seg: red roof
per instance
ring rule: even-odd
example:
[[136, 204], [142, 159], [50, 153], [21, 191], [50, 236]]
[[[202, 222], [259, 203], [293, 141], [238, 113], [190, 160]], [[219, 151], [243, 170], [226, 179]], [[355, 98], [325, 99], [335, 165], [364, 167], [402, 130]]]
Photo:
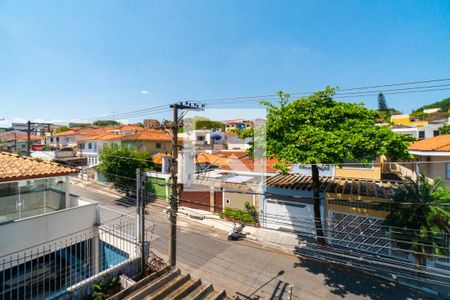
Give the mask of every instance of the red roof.
[[264, 161], [258, 160], [255, 161], [250, 159], [229, 159], [227, 164], [221, 168], [228, 170], [239, 171], [259, 172], [263, 171], [263, 168], [265, 164], [265, 169], [264, 171], [270, 173], [274, 173], [278, 171], [278, 170], [274, 168], [274, 165], [278, 163], [278, 160], [274, 159], [268, 159]]
[[[1, 136], [0, 137], [1, 140], [27, 140], [28, 138], [28, 137], [27, 133], [9, 133]], [[40, 137], [36, 135], [32, 134], [30, 135], [30, 139], [36, 141], [36, 140], [40, 140]]]
[[409, 150], [418, 151], [450, 151], [450, 135], [440, 135], [442, 136], [438, 136], [418, 141], [414, 143], [409, 146]]

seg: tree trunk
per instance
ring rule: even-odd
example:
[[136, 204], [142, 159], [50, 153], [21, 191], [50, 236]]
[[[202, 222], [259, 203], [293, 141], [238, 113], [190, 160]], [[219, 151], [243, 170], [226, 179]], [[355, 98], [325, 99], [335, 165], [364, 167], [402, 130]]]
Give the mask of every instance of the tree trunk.
[[314, 216], [316, 232], [317, 240], [319, 244], [324, 245], [325, 245], [325, 241], [324, 234], [322, 226], [322, 222], [320, 206], [321, 202], [320, 197], [320, 186], [319, 169], [317, 165], [316, 164], [312, 164], [311, 166], [313, 186], [313, 192], [314, 212]]

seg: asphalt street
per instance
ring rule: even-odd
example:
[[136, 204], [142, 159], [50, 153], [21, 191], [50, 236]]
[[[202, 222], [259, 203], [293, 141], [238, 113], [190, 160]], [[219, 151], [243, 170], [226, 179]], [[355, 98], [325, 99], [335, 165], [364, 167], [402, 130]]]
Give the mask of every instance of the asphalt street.
[[[216, 289], [225, 288], [229, 296], [241, 299], [340, 299], [344, 298], [353, 299], [425, 299], [422, 293], [353, 271], [345, 267], [325, 263], [299, 257], [293, 254], [285, 253], [275, 247], [248, 240], [232, 242], [227, 240], [225, 232], [208, 227], [181, 216], [178, 220], [177, 243], [177, 264], [184, 273], [190, 272], [193, 277], [200, 278], [204, 281], [213, 283]], [[147, 206], [146, 227], [151, 237], [151, 249], [164, 258], [168, 256], [169, 223], [160, 203], [152, 203]], [[98, 201], [101, 205], [121, 213], [134, 213], [136, 209], [132, 206], [125, 205], [115, 196], [87, 186], [83, 187], [78, 184], [71, 184], [71, 193], [83, 197]]]

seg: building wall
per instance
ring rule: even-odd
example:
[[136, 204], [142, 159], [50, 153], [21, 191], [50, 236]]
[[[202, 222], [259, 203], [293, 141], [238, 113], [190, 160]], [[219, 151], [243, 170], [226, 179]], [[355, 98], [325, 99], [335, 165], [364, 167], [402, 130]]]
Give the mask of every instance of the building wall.
[[381, 167], [379, 166], [373, 166], [370, 168], [365, 169], [363, 168], [355, 168], [345, 167], [339, 168], [339, 167], [335, 169], [335, 176], [338, 177], [357, 178], [372, 179], [377, 180], [381, 179]]
[[[171, 146], [171, 142], [167, 141], [158, 142], [142, 141], [122, 141], [122, 142], [125, 146], [136, 150], [141, 151], [147, 152], [153, 155], [154, 154], [162, 152], [167, 152], [171, 151], [172, 147]], [[159, 148], [157, 148], [157, 144], [159, 144], [162, 146]]]
[[224, 191], [224, 208], [228, 208], [227, 207], [231, 208], [244, 210], [245, 208], [245, 203], [248, 202], [256, 207], [255, 202], [255, 196], [250, 194], [246, 194], [235, 192]]
[[365, 179], [380, 180], [381, 178], [382, 168], [380, 163], [384, 162], [385, 158], [378, 158], [373, 165], [365, 167], [349, 167], [345, 166], [345, 164], [341, 167], [335, 167], [335, 176], [338, 177], [357, 178], [361, 179]]
[[85, 205], [62, 210], [44, 215], [37, 216], [26, 219], [19, 220], [9, 223], [0, 225], [0, 257], [8, 254], [17, 252], [23, 249], [30, 251], [38, 246], [41, 247], [47, 243], [51, 242], [52, 244], [57, 243], [59, 239], [68, 239], [71, 235], [80, 234], [84, 231], [91, 234], [95, 229], [94, 225], [97, 221], [97, 203], [85, 203]]
[[450, 178], [446, 178], [446, 170], [447, 164], [446, 162], [450, 161], [450, 156], [417, 156], [418, 160], [424, 161], [428, 161], [431, 163], [425, 163], [419, 164], [419, 170], [424, 173], [427, 177], [434, 178], [439, 177], [444, 181], [447, 186], [450, 185]]

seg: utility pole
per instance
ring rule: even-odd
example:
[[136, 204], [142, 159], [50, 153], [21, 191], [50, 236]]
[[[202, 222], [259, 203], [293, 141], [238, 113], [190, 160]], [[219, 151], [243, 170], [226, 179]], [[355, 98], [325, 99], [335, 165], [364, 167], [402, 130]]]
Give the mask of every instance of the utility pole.
[[[48, 128], [50, 132], [50, 125], [53, 125], [50, 123], [46, 123], [34, 122], [28, 121], [27, 124], [27, 156], [30, 157], [31, 155], [31, 144], [32, 146], [31, 137], [31, 125], [43, 125], [48, 127]], [[43, 132], [44, 134], [45, 132], [45, 127]]]
[[27, 123], [27, 156], [30, 157], [31, 155], [31, 123], [29, 120]]
[[146, 185], [146, 172], [141, 171], [140, 169], [136, 169], [136, 192], [137, 214], [138, 218], [137, 219], [137, 241], [140, 246], [141, 262], [141, 273], [144, 277], [146, 269], [146, 258], [147, 258], [145, 246], [145, 219]]
[[[195, 103], [185, 102], [179, 102], [169, 106], [173, 109], [172, 134], [172, 146], [171, 169], [171, 193], [172, 191], [170, 202], [170, 234], [169, 253], [170, 265], [175, 268], [176, 264], [176, 253], [177, 217], [179, 194], [179, 190], [177, 174], [178, 170], [177, 160], [178, 158], [178, 135], [179, 123], [182, 119], [185, 113], [189, 110], [204, 110], [204, 104], [200, 105]], [[185, 110], [180, 118], [178, 115], [178, 110]]]

